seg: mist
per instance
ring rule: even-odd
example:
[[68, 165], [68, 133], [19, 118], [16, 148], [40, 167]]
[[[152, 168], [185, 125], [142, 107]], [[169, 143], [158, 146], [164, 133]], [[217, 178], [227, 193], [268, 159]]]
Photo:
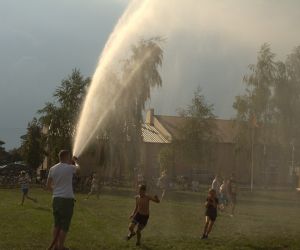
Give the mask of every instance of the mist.
[[[196, 86], [201, 86], [210, 103], [215, 104], [216, 115], [223, 118], [229, 118], [234, 115], [232, 105], [235, 96], [243, 91], [242, 78], [247, 71], [247, 66], [255, 60], [256, 52], [262, 43], [267, 42], [271, 44], [275, 52], [282, 58], [296, 46], [300, 36], [296, 31], [296, 22], [292, 19], [286, 20], [287, 14], [292, 13], [296, 15], [298, 11], [294, 6], [284, 4], [280, 1], [272, 3], [272, 9], [268, 3], [259, 1], [248, 2], [244, 1], [230, 1], [226, 2], [214, 1], [201, 1], [189, 0], [184, 2], [180, 1], [131, 1], [110, 37], [103, 51], [83, 110], [75, 140], [75, 149], [79, 144], [86, 145], [93, 136], [97, 128], [113, 106], [113, 104], [118, 97], [118, 93], [113, 93], [109, 96], [106, 95], [108, 87], [102, 81], [104, 69], [108, 67], [117, 67], [119, 61], [126, 58], [130, 50], [130, 46], [142, 38], [149, 38], [159, 36], [166, 39], [164, 47], [165, 53], [162, 74], [164, 88], [154, 91], [152, 101], [148, 102], [148, 107], [153, 106], [160, 113], [174, 114], [179, 106], [187, 104]], [[165, 98], [166, 94], [171, 97], [171, 101]], [[107, 99], [112, 100], [111, 103], [102, 101]], [[83, 138], [78, 142], [78, 137]], [[101, 96], [101, 90], [105, 96]], [[98, 104], [96, 100], [102, 100]]]

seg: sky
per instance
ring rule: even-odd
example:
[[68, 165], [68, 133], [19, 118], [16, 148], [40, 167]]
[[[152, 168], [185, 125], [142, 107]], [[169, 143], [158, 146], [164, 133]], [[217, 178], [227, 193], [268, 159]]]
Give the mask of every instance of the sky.
[[[257, 51], [264, 41], [270, 43], [273, 50], [282, 61], [295, 46], [300, 45], [300, 33], [298, 27], [300, 16], [300, 2], [295, 0], [247, 0], [205, 0], [167, 0], [161, 1], [153, 0], [144, 16], [144, 25], [135, 36], [140, 37], [158, 35], [165, 37], [166, 41], [163, 45], [165, 53], [162, 71], [163, 87], [153, 91], [152, 98], [147, 107], [154, 107], [156, 113], [175, 115], [177, 108], [186, 106], [190, 101], [195, 89], [200, 85], [209, 103], [214, 104], [216, 116], [227, 119], [234, 116], [232, 105], [235, 96], [243, 92], [242, 79], [250, 63], [255, 63]], [[52, 94], [63, 78], [67, 77], [74, 68], [79, 68], [85, 76], [91, 76], [95, 69], [101, 52], [111, 32], [124, 11], [129, 1], [125, 0], [54, 0], [50, 1], [32, 0], [0, 0], [0, 140], [5, 141], [7, 150], [20, 145], [20, 136], [26, 133], [27, 123], [35, 116], [38, 109], [42, 108], [45, 102], [52, 101]]]

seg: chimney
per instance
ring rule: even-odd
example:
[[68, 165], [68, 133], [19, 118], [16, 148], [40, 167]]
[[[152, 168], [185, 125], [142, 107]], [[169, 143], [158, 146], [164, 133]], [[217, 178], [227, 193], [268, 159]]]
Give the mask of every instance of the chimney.
[[154, 109], [149, 109], [147, 112], [146, 116], [146, 120], [145, 123], [153, 126], [154, 124]]

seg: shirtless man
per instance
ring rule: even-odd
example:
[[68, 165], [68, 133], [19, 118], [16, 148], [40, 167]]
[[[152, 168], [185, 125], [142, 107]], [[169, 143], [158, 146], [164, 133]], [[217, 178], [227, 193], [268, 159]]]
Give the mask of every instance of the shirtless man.
[[[146, 185], [140, 185], [139, 188], [139, 195], [136, 196], [136, 204], [135, 208], [133, 212], [130, 216], [131, 222], [129, 226], [129, 233], [127, 237], [127, 240], [131, 239], [133, 236], [137, 235], [137, 240], [136, 245], [139, 246], [140, 244], [141, 236], [141, 232], [145, 227], [147, 224], [149, 217], [149, 204], [150, 200], [159, 203], [160, 201], [156, 195], [153, 197], [146, 194]], [[137, 228], [136, 232], [134, 231], [135, 227], [136, 226], [137, 226]]]

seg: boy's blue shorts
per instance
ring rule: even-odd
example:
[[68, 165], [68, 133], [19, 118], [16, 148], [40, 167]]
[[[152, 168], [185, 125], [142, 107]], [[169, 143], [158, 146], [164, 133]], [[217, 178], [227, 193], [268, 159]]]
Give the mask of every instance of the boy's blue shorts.
[[29, 189], [27, 188], [22, 188], [22, 191], [24, 195], [28, 194]]

